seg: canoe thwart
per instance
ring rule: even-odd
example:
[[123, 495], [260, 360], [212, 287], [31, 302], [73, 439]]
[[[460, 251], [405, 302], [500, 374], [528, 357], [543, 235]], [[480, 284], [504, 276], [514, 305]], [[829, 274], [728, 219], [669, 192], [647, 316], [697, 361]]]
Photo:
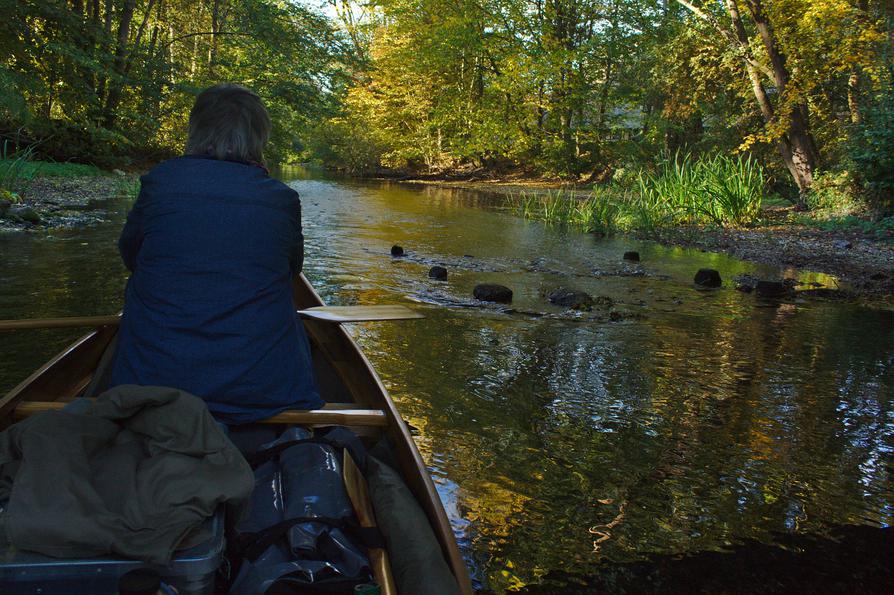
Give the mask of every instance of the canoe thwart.
[[[387, 426], [387, 418], [383, 410], [373, 409], [342, 409], [338, 403], [338, 407], [313, 410], [289, 410], [258, 422], [262, 424], [281, 425], [328, 425], [332, 424], [354, 426], [367, 426], [382, 427]], [[14, 420], [18, 421], [44, 411], [60, 410], [69, 403], [64, 402], [50, 401], [22, 401], [16, 408], [13, 415]]]

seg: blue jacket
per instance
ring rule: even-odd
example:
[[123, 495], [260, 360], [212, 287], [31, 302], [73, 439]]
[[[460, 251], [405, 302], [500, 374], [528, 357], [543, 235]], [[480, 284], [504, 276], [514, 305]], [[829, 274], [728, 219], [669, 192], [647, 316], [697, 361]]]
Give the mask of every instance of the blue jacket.
[[253, 422], [287, 409], [313, 409], [323, 404], [312, 379], [312, 363], [308, 341], [292, 302], [291, 277], [300, 273], [304, 254], [299, 195], [257, 166], [187, 155], [164, 162], [142, 177], [141, 192], [127, 219], [118, 244], [123, 260], [132, 273], [127, 285], [112, 384], [167, 385], [202, 397], [218, 420], [233, 424]]

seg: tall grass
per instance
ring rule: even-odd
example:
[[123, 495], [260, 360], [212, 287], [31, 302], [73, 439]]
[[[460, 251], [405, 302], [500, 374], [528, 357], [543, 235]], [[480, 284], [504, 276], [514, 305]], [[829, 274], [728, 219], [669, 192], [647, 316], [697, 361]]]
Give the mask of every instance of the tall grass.
[[662, 160], [654, 172], [640, 172], [637, 182], [642, 206], [652, 214], [661, 214], [665, 224], [675, 225], [709, 223], [720, 225], [746, 225], [753, 222], [758, 216], [765, 185], [765, 178], [761, 166], [750, 157], [718, 155], [693, 159], [690, 154], [678, 154]]
[[701, 177], [701, 193], [702, 199], [699, 203], [699, 209], [716, 224], [721, 225], [729, 224], [744, 225], [752, 223], [759, 215], [766, 182], [762, 167], [750, 156], [743, 158], [741, 156], [731, 157], [719, 154], [711, 158], [700, 160], [695, 167], [699, 170]]
[[568, 225], [591, 231], [613, 232], [634, 230], [650, 233], [672, 226], [710, 224], [722, 226], [751, 224], [758, 218], [765, 184], [764, 174], [760, 165], [749, 157], [718, 155], [696, 159], [687, 154], [678, 154], [661, 160], [654, 171], [640, 171], [632, 190], [615, 185], [595, 188], [586, 198], [564, 190], [552, 191], [542, 194], [521, 194], [513, 199], [518, 211], [527, 218], [542, 220], [548, 223]]
[[0, 155], [0, 190], [14, 193], [20, 191], [23, 183], [29, 180], [34, 176], [31, 164], [34, 152], [33, 147], [29, 147], [14, 153], [9, 150], [9, 141], [4, 141]]
[[600, 231], [604, 233], [610, 233], [617, 230], [617, 222], [620, 211], [617, 199], [608, 190], [594, 191], [583, 198], [563, 189], [544, 193], [521, 193], [511, 199], [517, 209], [525, 218], [541, 220], [549, 224], [559, 224], [582, 228], [586, 231]]

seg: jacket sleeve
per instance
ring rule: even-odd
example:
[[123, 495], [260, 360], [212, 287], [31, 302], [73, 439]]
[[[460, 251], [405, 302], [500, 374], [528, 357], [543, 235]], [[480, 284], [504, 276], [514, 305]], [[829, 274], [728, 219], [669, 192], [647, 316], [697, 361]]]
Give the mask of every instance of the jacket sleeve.
[[295, 217], [292, 247], [289, 259], [290, 270], [293, 276], [300, 274], [303, 268], [304, 250], [304, 240], [302, 231], [301, 214], [301, 203], [296, 192], [295, 201], [297, 213]]
[[135, 270], [137, 258], [143, 239], [143, 212], [145, 199], [142, 190], [128, 215], [126, 222], [118, 242], [119, 251], [126, 267], [132, 272]]

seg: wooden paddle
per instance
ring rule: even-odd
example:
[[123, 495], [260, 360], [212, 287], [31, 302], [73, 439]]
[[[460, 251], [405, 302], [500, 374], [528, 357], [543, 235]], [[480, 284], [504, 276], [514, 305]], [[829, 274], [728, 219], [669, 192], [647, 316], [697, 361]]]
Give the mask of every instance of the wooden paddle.
[[[301, 317], [317, 320], [338, 323], [345, 323], [373, 321], [420, 319], [425, 316], [403, 305], [372, 305], [368, 306], [320, 306], [296, 311]], [[101, 315], [98, 316], [32, 319], [8, 320], [0, 320], [0, 331], [9, 330], [115, 326], [120, 322], [120, 315]]]
[[[365, 479], [347, 449], [344, 449], [343, 466], [343, 478], [346, 490], [356, 514], [361, 527], [377, 527], [376, 522]], [[387, 551], [379, 548], [370, 548], [368, 552], [369, 560], [373, 575], [381, 590], [382, 595], [396, 595], [397, 591], [391, 569]]]
[[[388, 421], [384, 411], [377, 409], [363, 409], [352, 403], [326, 403], [322, 409], [314, 410], [287, 410], [271, 417], [261, 420], [257, 423], [268, 425], [339, 425], [373, 427], [384, 427], [388, 425]], [[62, 401], [22, 401], [15, 409], [13, 414], [14, 420], [18, 421], [45, 411], [60, 411], [70, 403]]]

